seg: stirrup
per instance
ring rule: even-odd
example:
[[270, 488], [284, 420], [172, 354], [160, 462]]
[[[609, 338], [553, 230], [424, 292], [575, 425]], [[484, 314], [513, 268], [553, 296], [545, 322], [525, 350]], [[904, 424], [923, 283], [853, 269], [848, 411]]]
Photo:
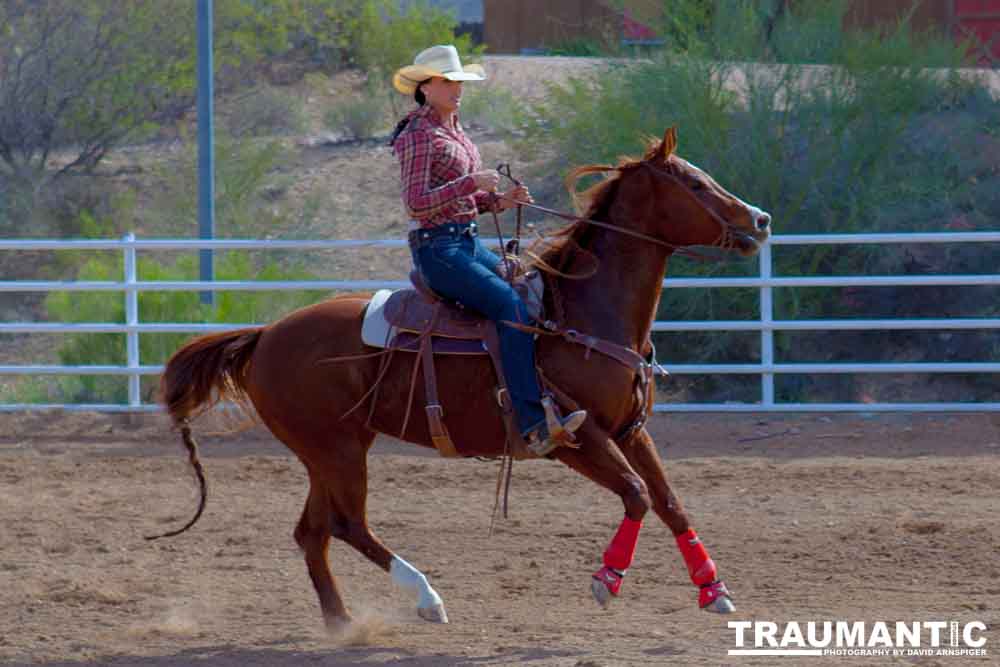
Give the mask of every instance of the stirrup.
[[561, 417], [551, 396], [545, 395], [541, 400], [545, 413], [546, 425], [550, 438], [562, 439], [575, 442], [573, 433], [581, 427], [587, 416], [586, 410], [579, 410], [571, 413], [565, 417]]
[[534, 454], [541, 457], [546, 456], [559, 446], [580, 447], [572, 434], [581, 427], [587, 417], [587, 412], [583, 410], [575, 411], [564, 417], [559, 416], [555, 405], [550, 396], [544, 396], [541, 400], [546, 417], [545, 428], [548, 436], [542, 437], [540, 430], [533, 432], [527, 443], [528, 449]]

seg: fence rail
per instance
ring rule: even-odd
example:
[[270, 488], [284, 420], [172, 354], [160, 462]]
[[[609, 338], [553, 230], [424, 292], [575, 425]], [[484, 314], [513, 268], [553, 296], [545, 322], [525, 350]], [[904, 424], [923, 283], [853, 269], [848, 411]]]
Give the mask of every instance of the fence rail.
[[[787, 403], [775, 401], [773, 376], [783, 374], [908, 373], [1000, 373], [999, 362], [879, 363], [774, 363], [774, 333], [778, 331], [915, 330], [1000, 330], [1000, 318], [958, 318], [779, 320], [773, 318], [773, 289], [800, 287], [887, 286], [1000, 286], [1000, 274], [964, 275], [774, 277], [771, 245], [1000, 243], [1000, 232], [958, 233], [795, 235], [775, 236], [759, 255], [759, 278], [668, 278], [663, 281], [664, 288], [754, 288], [760, 291], [760, 318], [752, 321], [655, 321], [653, 332], [714, 331], [757, 331], [762, 339], [760, 363], [670, 365], [671, 374], [740, 374], [761, 376], [761, 401], [757, 403], [662, 403], [655, 406], [658, 412], [867, 412], [1000, 411], [1000, 402], [856, 403]], [[61, 409], [74, 411], [147, 412], [159, 410], [158, 406], [141, 402], [140, 377], [160, 374], [162, 366], [141, 365], [138, 336], [144, 333], [203, 333], [224, 331], [258, 324], [166, 323], [140, 323], [137, 296], [142, 291], [323, 290], [370, 290], [405, 287], [404, 281], [361, 280], [277, 281], [139, 281], [137, 274], [137, 251], [174, 250], [327, 250], [355, 248], [403, 248], [406, 242], [394, 240], [139, 240], [130, 234], [119, 240], [24, 240], [0, 239], [0, 251], [39, 250], [121, 251], [124, 256], [123, 281], [0, 281], [0, 292], [111, 291], [124, 293], [126, 323], [0, 322], [0, 334], [63, 333], [120, 333], [126, 336], [127, 363], [123, 366], [0, 365], [0, 375], [107, 375], [128, 377], [128, 404], [0, 404], [0, 412]]]

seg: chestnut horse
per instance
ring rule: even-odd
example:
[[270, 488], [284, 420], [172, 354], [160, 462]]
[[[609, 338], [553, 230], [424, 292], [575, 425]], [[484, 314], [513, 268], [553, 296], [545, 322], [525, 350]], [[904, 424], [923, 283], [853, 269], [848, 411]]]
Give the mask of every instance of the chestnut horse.
[[[369, 298], [346, 294], [294, 312], [271, 325], [203, 336], [190, 341], [170, 358], [162, 378], [162, 401], [182, 435], [202, 485], [198, 512], [181, 533], [196, 522], [205, 504], [205, 486], [188, 420], [221, 399], [251, 404], [262, 421], [304, 464], [310, 480], [309, 496], [293, 536], [301, 548], [327, 625], [333, 627], [350, 619], [326, 558], [331, 537], [345, 541], [414, 593], [421, 618], [447, 623], [444, 605], [424, 574], [388, 549], [373, 533], [366, 520], [367, 454], [378, 432], [400, 437], [416, 354], [396, 353], [384, 373], [375, 406], [369, 393], [379, 374], [381, 360], [361, 340], [361, 323]], [[570, 190], [582, 175], [606, 172], [609, 176], [577, 197], [590, 203], [582, 217], [555, 235], [538, 255], [538, 265], [549, 267], [546, 310], [562, 326], [646, 353], [669, 256], [687, 246], [718, 246], [746, 255], [754, 254], [769, 235], [770, 215], [730, 195], [705, 173], [674, 154], [677, 132], [671, 127], [662, 141], [653, 142], [643, 159], [575, 169], [568, 180]], [[635, 392], [636, 370], [555, 335], [538, 339], [537, 360], [546, 378], [586, 409], [590, 415], [577, 434], [580, 448], [559, 447], [551, 456], [621, 497], [626, 516], [604, 555], [604, 566], [591, 577], [592, 593], [602, 605], [618, 595], [625, 569], [631, 564], [642, 519], [651, 508], [673, 532], [704, 610], [732, 612], [729, 594], [671, 486], [653, 441], [644, 427], [614, 439], [644, 405]], [[445, 356], [436, 358], [440, 395], [449, 432], [465, 456], [499, 456], [505, 452], [505, 432], [495, 398], [494, 370], [487, 356]], [[426, 419], [410, 418], [402, 440], [433, 448]], [[359, 357], [342, 363], [323, 363], [337, 357]], [[414, 402], [425, 400], [418, 382]]]

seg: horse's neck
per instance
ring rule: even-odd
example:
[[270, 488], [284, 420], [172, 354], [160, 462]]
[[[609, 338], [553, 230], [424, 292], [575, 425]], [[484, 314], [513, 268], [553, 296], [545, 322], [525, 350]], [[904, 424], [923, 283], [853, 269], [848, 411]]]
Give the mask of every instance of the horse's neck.
[[[586, 248], [598, 258], [599, 264], [596, 274], [585, 280], [560, 279], [559, 288], [562, 293], [565, 312], [565, 326], [639, 350], [648, 337], [659, 300], [669, 253], [667, 249], [609, 230], [595, 229]], [[593, 268], [593, 260], [576, 253], [565, 273], [578, 274]]]

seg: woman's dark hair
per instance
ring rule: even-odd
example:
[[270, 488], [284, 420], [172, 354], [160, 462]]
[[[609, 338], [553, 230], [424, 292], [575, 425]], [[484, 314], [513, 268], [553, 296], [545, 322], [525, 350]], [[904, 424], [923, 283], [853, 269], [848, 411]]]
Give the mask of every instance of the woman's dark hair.
[[[409, 123], [410, 118], [409, 114], [401, 120], [400, 120], [395, 129], [388, 144], [389, 146], [393, 146], [398, 137]], [[417, 86], [414, 95], [414, 99], [420, 107], [426, 105], [426, 97], [421, 88], [423, 82]]]

